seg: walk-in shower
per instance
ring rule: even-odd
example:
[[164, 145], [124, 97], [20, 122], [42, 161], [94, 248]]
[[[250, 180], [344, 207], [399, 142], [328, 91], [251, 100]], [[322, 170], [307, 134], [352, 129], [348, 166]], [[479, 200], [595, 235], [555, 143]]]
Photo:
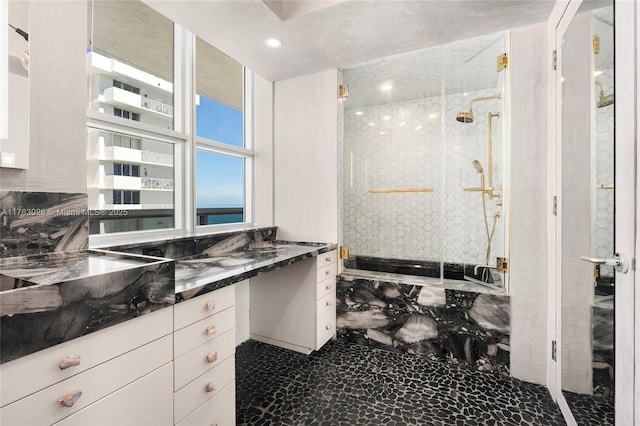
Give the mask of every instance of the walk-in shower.
[[[340, 139], [341, 245], [348, 246], [349, 258], [343, 263], [348, 272], [362, 274], [395, 274], [395, 279], [418, 283], [444, 285], [450, 288], [472, 288], [476, 291], [503, 291], [507, 288], [508, 242], [508, 179], [508, 69], [496, 70], [496, 59], [508, 52], [508, 32], [500, 32], [445, 45], [385, 58], [340, 71], [341, 84], [349, 84], [349, 97], [341, 100], [343, 125]], [[384, 92], [378, 90], [382, 82], [392, 82], [392, 89]]]

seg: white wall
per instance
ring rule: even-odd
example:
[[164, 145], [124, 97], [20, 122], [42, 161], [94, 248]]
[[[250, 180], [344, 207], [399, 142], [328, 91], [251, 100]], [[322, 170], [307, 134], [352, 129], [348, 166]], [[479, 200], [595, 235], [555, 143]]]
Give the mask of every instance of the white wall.
[[327, 242], [332, 243], [337, 242], [337, 118], [338, 111], [337, 92], [337, 70], [326, 71], [275, 83], [274, 94], [274, 222], [278, 227], [277, 238], [289, 240]]
[[550, 65], [545, 23], [512, 29], [512, 39], [510, 64], [511, 68], [511, 184], [510, 275], [511, 297], [511, 372], [513, 377], [541, 384], [546, 382], [547, 337], [547, 216], [550, 212], [546, 179], [547, 167], [546, 138], [547, 75]]
[[86, 75], [85, 66], [87, 6], [85, 1], [35, 1], [30, 3], [29, 13], [30, 25], [30, 98], [31, 110], [29, 166], [28, 170], [0, 169], [0, 190], [18, 190], [78, 193], [86, 193]]

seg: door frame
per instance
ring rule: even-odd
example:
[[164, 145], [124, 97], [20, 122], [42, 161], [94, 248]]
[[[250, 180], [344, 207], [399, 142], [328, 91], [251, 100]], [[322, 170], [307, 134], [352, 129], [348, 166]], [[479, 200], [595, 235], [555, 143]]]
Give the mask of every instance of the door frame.
[[[625, 253], [631, 260], [631, 268], [627, 274], [616, 274], [615, 322], [615, 355], [616, 359], [615, 394], [615, 414], [616, 424], [623, 425], [640, 424], [640, 274], [636, 273], [635, 260], [640, 252], [640, 241], [637, 224], [640, 224], [640, 211], [637, 205], [640, 198], [640, 176], [636, 167], [640, 162], [640, 151], [637, 147], [640, 136], [640, 110], [638, 106], [640, 99], [640, 3], [636, 0], [616, 0], [615, 5], [615, 126], [616, 162], [615, 195], [616, 251]], [[561, 193], [561, 155], [562, 105], [560, 76], [562, 64], [559, 59], [556, 72], [550, 67], [548, 79], [548, 112], [549, 122], [548, 145], [548, 197], [551, 208], [547, 224], [549, 256], [548, 329], [547, 386], [569, 425], [577, 425], [561, 390], [561, 293], [561, 219], [562, 215], [561, 202], [557, 201], [557, 216], [553, 211], [554, 201]], [[583, 0], [558, 0], [547, 22], [547, 33], [550, 57], [560, 46], [559, 34], [564, 34]], [[552, 343], [556, 341], [556, 361], [552, 357]]]

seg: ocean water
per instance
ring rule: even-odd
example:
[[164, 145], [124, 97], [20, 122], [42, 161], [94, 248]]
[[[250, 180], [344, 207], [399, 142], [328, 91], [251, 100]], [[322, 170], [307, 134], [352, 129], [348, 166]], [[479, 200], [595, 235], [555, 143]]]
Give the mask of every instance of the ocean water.
[[207, 216], [207, 220], [209, 225], [216, 224], [235, 223], [239, 222], [243, 222], [244, 218], [242, 213], [237, 214], [231, 214], [209, 215]]

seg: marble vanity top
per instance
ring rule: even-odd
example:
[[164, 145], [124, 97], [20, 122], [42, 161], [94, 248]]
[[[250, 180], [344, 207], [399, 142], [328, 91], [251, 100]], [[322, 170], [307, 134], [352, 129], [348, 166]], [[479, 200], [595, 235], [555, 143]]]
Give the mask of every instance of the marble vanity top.
[[275, 241], [258, 245], [251, 245], [241, 250], [224, 253], [214, 248], [203, 252], [199, 254], [176, 259], [175, 279], [176, 283], [176, 302], [184, 300], [266, 272], [336, 249], [336, 244], [297, 242]]
[[152, 263], [164, 262], [168, 260], [144, 256], [134, 256], [123, 253], [118, 253], [101, 250], [82, 250], [73, 252], [54, 252], [46, 254], [0, 259], [0, 291], [17, 290], [30, 286], [56, 284], [63, 282], [105, 274], [143, 266]]

